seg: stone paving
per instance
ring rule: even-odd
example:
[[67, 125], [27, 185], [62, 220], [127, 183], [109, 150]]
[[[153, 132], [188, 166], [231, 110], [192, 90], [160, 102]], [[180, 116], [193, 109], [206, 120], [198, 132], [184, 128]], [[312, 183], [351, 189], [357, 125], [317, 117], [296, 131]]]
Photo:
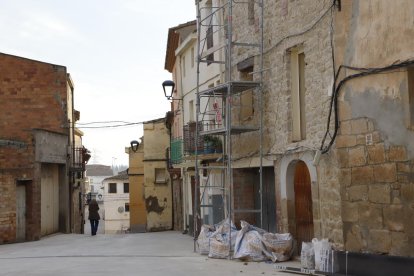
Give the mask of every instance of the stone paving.
[[[247, 263], [235, 260], [221, 260], [211, 259], [193, 252], [193, 241], [192, 237], [173, 231], [136, 234], [102, 235], [93, 236], [72, 234], [58, 234], [33, 242], [0, 245], [0, 275], [155, 275], [200, 275], [290, 275], [277, 271], [272, 264], [263, 262], [259, 263], [251, 262]], [[294, 262], [287, 262], [286, 266]]]

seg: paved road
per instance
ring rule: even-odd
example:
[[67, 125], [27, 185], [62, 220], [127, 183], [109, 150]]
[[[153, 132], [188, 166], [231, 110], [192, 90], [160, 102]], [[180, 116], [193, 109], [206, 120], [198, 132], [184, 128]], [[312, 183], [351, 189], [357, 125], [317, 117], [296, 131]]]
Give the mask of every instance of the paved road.
[[0, 245], [0, 275], [146, 275], [157, 276], [194, 275], [198, 276], [207, 275], [211, 276], [230, 275], [288, 275], [274, 269], [271, 263], [246, 263], [235, 260], [221, 260], [211, 259], [193, 252], [193, 241], [191, 237], [174, 231], [136, 234], [102, 235], [93, 236], [70, 234], [59, 234], [47, 237], [39, 241], [14, 244]]

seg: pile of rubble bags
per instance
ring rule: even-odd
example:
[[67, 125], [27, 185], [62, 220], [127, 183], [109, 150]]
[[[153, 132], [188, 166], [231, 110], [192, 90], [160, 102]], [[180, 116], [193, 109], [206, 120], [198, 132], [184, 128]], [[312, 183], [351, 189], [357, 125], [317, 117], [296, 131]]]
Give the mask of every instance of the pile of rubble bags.
[[[260, 228], [251, 225], [244, 221], [241, 221], [241, 229], [239, 232], [231, 221], [230, 225], [227, 219], [225, 221], [213, 226], [207, 225], [203, 225], [198, 239], [198, 245], [199, 253], [206, 255], [212, 258], [225, 258], [229, 257], [229, 253], [234, 253], [233, 258], [245, 261], [257, 261], [255, 262], [270, 260], [274, 262], [280, 262], [290, 260], [293, 250], [293, 237], [288, 233], [284, 234], [270, 233]], [[229, 238], [231, 235], [231, 246], [229, 249]]]
[[[200, 233], [197, 241], [199, 253], [203, 255], [208, 255], [208, 257], [213, 258], [224, 259], [229, 257], [229, 253], [233, 251], [237, 233], [238, 232], [235, 225], [231, 222], [226, 219], [221, 222], [212, 226], [210, 225], [202, 225]], [[229, 243], [231, 240], [231, 248]]]
[[335, 263], [335, 259], [334, 252], [332, 249], [332, 245], [327, 239], [323, 239], [319, 240], [315, 238], [310, 242], [302, 242], [301, 257], [301, 266], [306, 269], [319, 271], [330, 272], [334, 272]]

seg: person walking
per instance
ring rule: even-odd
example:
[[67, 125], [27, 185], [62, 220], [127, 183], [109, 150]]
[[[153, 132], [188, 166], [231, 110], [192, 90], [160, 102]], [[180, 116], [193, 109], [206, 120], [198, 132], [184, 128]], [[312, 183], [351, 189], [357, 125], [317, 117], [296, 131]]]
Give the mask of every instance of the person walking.
[[89, 209], [89, 215], [88, 219], [90, 220], [91, 228], [91, 232], [92, 236], [96, 235], [98, 228], [100, 218], [99, 211], [98, 213], [99, 207], [97, 201], [94, 199], [92, 199], [89, 204], [88, 211]]

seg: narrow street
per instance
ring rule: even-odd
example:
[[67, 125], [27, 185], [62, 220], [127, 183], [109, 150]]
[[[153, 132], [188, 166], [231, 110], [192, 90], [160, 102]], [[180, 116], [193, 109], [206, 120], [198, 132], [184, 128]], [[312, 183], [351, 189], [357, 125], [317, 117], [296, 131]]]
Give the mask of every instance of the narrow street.
[[87, 235], [71, 234], [58, 234], [33, 242], [0, 245], [0, 275], [154, 275], [195, 275], [199, 276], [206, 275], [214, 276], [221, 275], [289, 275], [273, 269], [273, 264], [264, 262], [258, 263], [251, 262], [247, 263], [235, 260], [223, 260], [211, 259], [193, 252], [193, 237], [172, 231], [161, 232], [137, 234], [99, 235], [92, 237]]

